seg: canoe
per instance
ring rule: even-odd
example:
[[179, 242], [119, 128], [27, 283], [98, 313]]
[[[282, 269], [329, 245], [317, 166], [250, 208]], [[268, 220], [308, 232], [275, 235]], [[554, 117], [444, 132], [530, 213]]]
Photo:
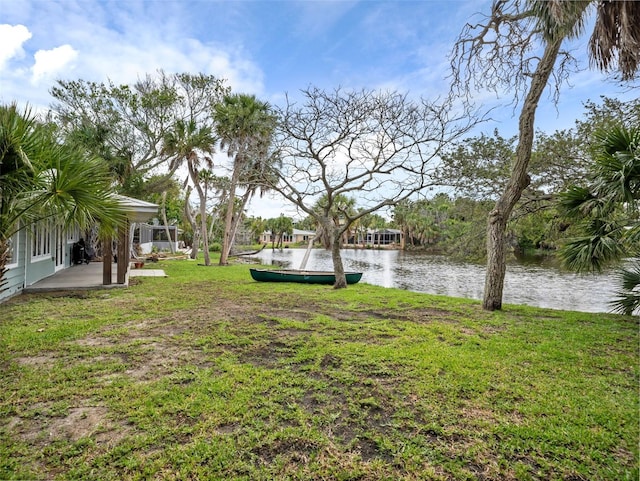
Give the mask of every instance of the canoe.
[[[287, 270], [272, 270], [251, 268], [250, 271], [252, 278], [257, 281], [268, 282], [293, 282], [313, 284], [335, 284], [335, 276], [334, 272], [328, 271]], [[345, 272], [347, 284], [354, 284], [360, 281], [363, 273], [357, 272]]]

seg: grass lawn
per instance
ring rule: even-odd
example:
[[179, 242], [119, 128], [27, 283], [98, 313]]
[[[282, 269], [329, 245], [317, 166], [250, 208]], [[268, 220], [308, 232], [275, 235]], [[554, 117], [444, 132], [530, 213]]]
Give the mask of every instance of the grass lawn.
[[44, 295], [22, 295], [0, 306], [0, 479], [167, 480], [243, 479], [256, 480], [637, 480], [639, 476], [639, 318], [508, 306], [501, 312], [483, 312], [479, 302], [382, 288], [361, 283], [336, 292], [330, 286], [260, 283], [252, 281], [246, 265], [203, 267], [192, 261], [164, 261], [149, 267], [165, 269], [169, 277], [135, 279], [131, 288]]

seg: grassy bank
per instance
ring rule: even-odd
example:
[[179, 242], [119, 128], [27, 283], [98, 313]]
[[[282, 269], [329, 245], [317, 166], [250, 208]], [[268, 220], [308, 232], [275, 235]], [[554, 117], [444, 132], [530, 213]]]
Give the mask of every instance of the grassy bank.
[[638, 479], [639, 319], [508, 306], [502, 312], [484, 313], [477, 302], [408, 292], [360, 284], [335, 292], [331, 287], [252, 282], [246, 266], [206, 267], [187, 261], [166, 261], [152, 267], [165, 269], [169, 278], [142, 278], [128, 289], [18, 297], [0, 307], [0, 479], [188, 479], [497, 480], [508, 479], [609, 480]]

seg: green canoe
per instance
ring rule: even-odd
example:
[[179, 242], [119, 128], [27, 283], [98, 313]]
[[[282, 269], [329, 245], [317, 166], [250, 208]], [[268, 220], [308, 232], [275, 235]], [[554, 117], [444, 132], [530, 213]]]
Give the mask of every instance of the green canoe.
[[[330, 271], [283, 270], [272, 270], [251, 268], [250, 271], [252, 278], [257, 281], [268, 282], [293, 282], [315, 284], [335, 284], [335, 274]], [[363, 273], [350, 272], [345, 273], [347, 284], [354, 284], [360, 281]]]

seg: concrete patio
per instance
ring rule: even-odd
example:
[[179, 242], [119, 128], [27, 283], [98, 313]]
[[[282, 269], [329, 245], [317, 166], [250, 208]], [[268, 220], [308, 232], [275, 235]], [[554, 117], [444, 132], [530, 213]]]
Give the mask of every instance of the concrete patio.
[[41, 280], [34, 284], [25, 288], [23, 292], [27, 293], [72, 290], [83, 290], [117, 288], [128, 287], [130, 277], [166, 277], [165, 271], [158, 269], [135, 269], [130, 266], [126, 276], [124, 284], [117, 284], [117, 269], [116, 264], [112, 264], [112, 284], [108, 285], [103, 285], [103, 264], [100, 262], [92, 262], [88, 264], [75, 265], [59, 271], [53, 275]]

